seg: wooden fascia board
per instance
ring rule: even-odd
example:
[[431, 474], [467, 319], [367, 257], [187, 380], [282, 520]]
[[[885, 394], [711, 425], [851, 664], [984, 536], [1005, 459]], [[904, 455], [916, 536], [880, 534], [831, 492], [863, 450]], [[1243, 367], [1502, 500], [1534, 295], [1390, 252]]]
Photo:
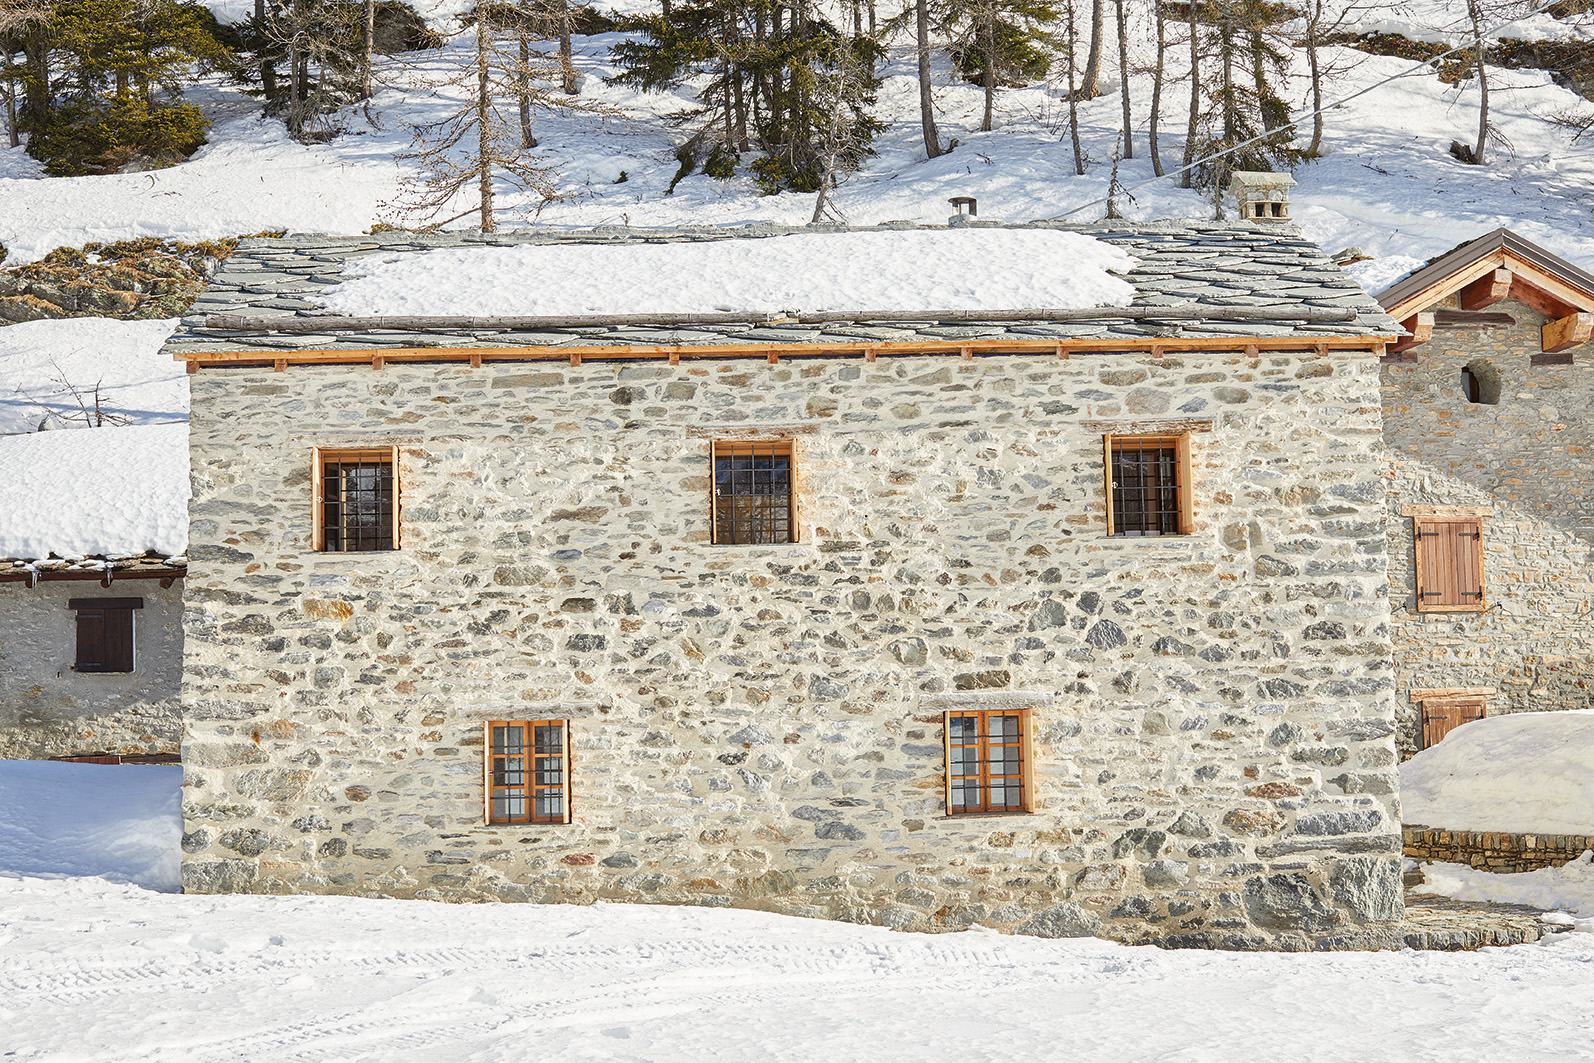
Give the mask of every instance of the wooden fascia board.
[[1501, 269], [1509, 270], [1513, 276], [1512, 291], [1508, 297], [1515, 297], [1518, 284], [1526, 284], [1579, 311], [1594, 311], [1594, 292], [1585, 291], [1560, 279], [1547, 270], [1512, 253], [1509, 249], [1501, 248], [1463, 267], [1385, 310], [1393, 318], [1403, 321], [1417, 313], [1431, 308], [1441, 301]]
[[1008, 337], [993, 340], [791, 343], [701, 346], [633, 345], [525, 347], [438, 347], [370, 349], [248, 350], [173, 353], [172, 360], [187, 363], [191, 371], [200, 367], [263, 366], [276, 369], [294, 365], [370, 365], [379, 357], [384, 364], [438, 362], [475, 364], [486, 361], [579, 363], [576, 360], [704, 360], [782, 357], [962, 354], [964, 350], [982, 354], [1034, 354], [1111, 353], [1133, 354], [1194, 353], [1248, 354], [1359, 351], [1379, 352], [1396, 337], [1377, 335], [1288, 336], [1284, 337], [1180, 337], [1098, 340], [1015, 339]]

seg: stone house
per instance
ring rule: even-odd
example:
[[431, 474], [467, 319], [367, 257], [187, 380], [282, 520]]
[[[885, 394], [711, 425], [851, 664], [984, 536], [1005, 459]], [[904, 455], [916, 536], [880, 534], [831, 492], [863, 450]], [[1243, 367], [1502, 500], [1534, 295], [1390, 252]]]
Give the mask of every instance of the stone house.
[[1502, 228], [1458, 247], [1380, 294], [1379, 301], [1411, 334], [1390, 348], [1381, 367], [1384, 435], [1390, 463], [1388, 502], [1392, 624], [1402, 754], [1409, 756], [1468, 719], [1494, 713], [1594, 707], [1594, 420], [1594, 361], [1588, 340], [1594, 321], [1594, 276]]
[[[65, 430], [0, 437], [0, 463], [6, 485], [0, 492], [0, 759], [80, 759], [175, 762], [181, 741], [182, 585], [187, 563], [180, 550], [186, 467], [176, 459], [155, 470], [146, 460], [152, 435], [179, 459], [187, 443], [177, 428]], [[118, 519], [100, 522], [78, 518], [100, 505], [118, 512]]]
[[[464, 900], [631, 901], [749, 907], [922, 930], [965, 926], [1245, 949], [1391, 944], [1402, 909], [1378, 361], [1400, 330], [1359, 288], [1287, 225], [1252, 223], [725, 229], [290, 239], [245, 241], [168, 344], [192, 372], [190, 569], [185, 596], [184, 883], [188, 891], [317, 892]], [[447, 279], [500, 259], [557, 281], [551, 253], [656, 255], [651, 269], [617, 277], [613, 288], [642, 303], [653, 281], [703, 280], [674, 256], [722, 250], [740, 265], [705, 278], [728, 286], [798, 240], [818, 271], [858, 267], [871, 240], [942, 240], [923, 260], [977, 260], [944, 243], [968, 232], [996, 242], [992, 272], [1066, 237], [1126, 255], [1124, 305], [1039, 309], [1022, 294], [978, 310], [943, 310], [931, 285], [887, 311], [775, 314], [747, 310], [504, 316], [340, 313], [342, 286], [378, 273]]]

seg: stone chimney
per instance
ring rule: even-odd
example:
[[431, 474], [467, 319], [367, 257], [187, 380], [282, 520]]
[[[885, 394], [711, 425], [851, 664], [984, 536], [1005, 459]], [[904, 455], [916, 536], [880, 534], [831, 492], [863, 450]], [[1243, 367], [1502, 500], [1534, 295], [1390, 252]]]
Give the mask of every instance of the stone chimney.
[[1237, 201], [1240, 219], [1276, 222], [1288, 222], [1292, 220], [1290, 213], [1289, 188], [1297, 183], [1288, 173], [1248, 171], [1235, 171], [1231, 174], [1230, 191]]
[[956, 213], [948, 218], [948, 226], [954, 226], [965, 225], [976, 220], [978, 216], [977, 201], [975, 197], [969, 196], [953, 196], [949, 200]]

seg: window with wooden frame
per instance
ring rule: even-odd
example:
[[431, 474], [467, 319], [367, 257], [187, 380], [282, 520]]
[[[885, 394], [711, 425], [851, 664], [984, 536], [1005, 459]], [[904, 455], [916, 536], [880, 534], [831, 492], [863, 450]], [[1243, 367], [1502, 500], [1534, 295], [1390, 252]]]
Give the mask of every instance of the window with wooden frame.
[[799, 538], [794, 447], [791, 440], [753, 441], [712, 440], [710, 445], [713, 480], [711, 499], [713, 544], [769, 544], [796, 543]]
[[570, 774], [571, 765], [568, 720], [535, 720], [531, 721], [490, 721], [485, 724], [485, 757], [484, 766], [485, 814], [488, 824], [571, 823]]
[[1473, 690], [1438, 690], [1434, 691], [1413, 691], [1411, 696], [1420, 709], [1422, 749], [1430, 748], [1445, 737], [1449, 732], [1467, 722], [1488, 717], [1488, 692]]
[[1477, 517], [1444, 517], [1426, 515], [1413, 517], [1415, 549], [1417, 610], [1421, 612], [1481, 612], [1485, 607], [1481, 519]]
[[947, 815], [1033, 811], [1033, 777], [1030, 734], [1031, 718], [1029, 710], [955, 710], [944, 713], [944, 735], [946, 762], [946, 809]]
[[75, 671], [87, 673], [128, 673], [135, 669], [134, 636], [134, 611], [143, 608], [143, 598], [106, 598], [102, 599], [70, 599], [68, 605], [76, 614], [76, 657], [73, 667]]
[[1128, 537], [1162, 536], [1191, 534], [1194, 529], [1190, 437], [1188, 433], [1173, 435], [1104, 435], [1104, 454], [1106, 473], [1107, 525], [1110, 535]]
[[396, 446], [350, 449], [315, 449], [314, 454], [314, 517], [313, 550], [345, 553], [396, 550], [399, 545], [399, 491], [397, 450]]

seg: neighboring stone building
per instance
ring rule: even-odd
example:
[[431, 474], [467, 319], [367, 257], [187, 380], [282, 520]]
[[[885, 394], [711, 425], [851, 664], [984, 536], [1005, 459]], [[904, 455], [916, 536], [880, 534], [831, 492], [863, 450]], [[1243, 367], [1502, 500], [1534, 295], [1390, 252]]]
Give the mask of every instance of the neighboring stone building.
[[[1589, 339], [1594, 320], [1594, 277], [1503, 228], [1459, 247], [1381, 294], [1378, 301], [1413, 334], [1392, 348], [1382, 368], [1385, 438], [1391, 466], [1389, 513], [1393, 630], [1403, 754], [1409, 755], [1465, 720], [1482, 714], [1594, 707], [1594, 370]], [[1419, 580], [1416, 534], [1421, 530], [1425, 568]]]
[[0, 759], [87, 758], [138, 761], [175, 761], [181, 739], [179, 700], [183, 662], [182, 580], [185, 573], [186, 435], [178, 425], [67, 430], [0, 437], [0, 630]]
[[[1116, 225], [976, 227], [1015, 241], [1012, 255], [962, 256], [974, 278], [1023, 261], [1031, 245], [1078, 232], [1132, 255], [1133, 307], [1075, 311], [940, 311], [936, 286], [899, 312], [768, 317], [745, 310], [617, 318], [344, 319], [323, 308], [333, 284], [378, 266], [446, 282], [477, 256], [652, 247], [658, 269], [612, 279], [617, 292], [692, 273], [670, 256], [724, 242], [750, 261], [790, 240], [829, 240], [812, 269], [838, 269], [867, 234], [766, 229], [251, 240], [230, 260], [168, 345], [192, 369], [192, 546], [186, 598], [184, 877], [188, 891], [319, 892], [467, 900], [638, 901], [748, 907], [925, 930], [980, 924], [1025, 932], [1239, 948], [1389, 945], [1401, 908], [1378, 357], [1400, 330], [1294, 230], [1264, 223]], [[956, 237], [961, 231], [902, 226], [870, 230]]]

